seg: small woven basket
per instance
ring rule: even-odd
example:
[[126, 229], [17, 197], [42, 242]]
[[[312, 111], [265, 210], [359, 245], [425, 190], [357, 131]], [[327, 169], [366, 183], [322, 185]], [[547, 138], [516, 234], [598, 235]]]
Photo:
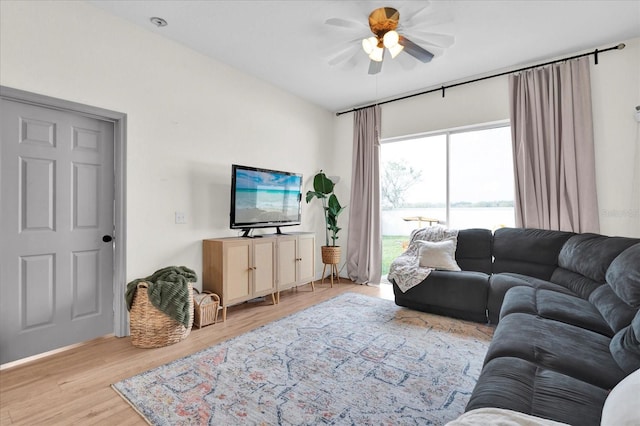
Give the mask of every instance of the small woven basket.
[[331, 265], [340, 263], [341, 255], [341, 246], [322, 246], [321, 249], [322, 262], [325, 264], [331, 264]]
[[130, 312], [130, 329], [131, 341], [134, 346], [142, 348], [154, 348], [166, 346], [179, 342], [189, 335], [193, 324], [193, 288], [189, 282], [189, 312], [191, 313], [187, 327], [175, 320], [156, 308], [149, 300], [147, 292], [148, 284], [144, 282], [137, 284], [136, 292]]
[[220, 302], [220, 299], [218, 295], [210, 292], [205, 291], [201, 294], [194, 294], [194, 325], [200, 328], [207, 325], [213, 324], [217, 322], [218, 310]]

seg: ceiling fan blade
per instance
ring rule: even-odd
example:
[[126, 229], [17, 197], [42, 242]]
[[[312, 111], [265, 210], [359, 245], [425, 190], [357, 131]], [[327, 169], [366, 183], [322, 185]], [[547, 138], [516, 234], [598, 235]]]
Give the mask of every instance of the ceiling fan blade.
[[373, 75], [377, 74], [381, 71], [383, 62], [381, 61], [375, 61], [371, 60], [369, 66], [368, 75]]
[[353, 29], [365, 29], [368, 27], [364, 23], [359, 21], [340, 18], [330, 18], [325, 21], [325, 24], [346, 28]]
[[419, 60], [424, 63], [431, 61], [434, 56], [432, 53], [421, 47], [410, 40], [403, 36], [400, 36], [398, 43], [404, 47], [404, 51]]
[[328, 63], [331, 67], [348, 61], [350, 59], [355, 55], [358, 54], [361, 49], [357, 44], [353, 44], [349, 46], [336, 53], [329, 58]]
[[431, 45], [443, 48], [447, 48], [453, 45], [455, 41], [455, 37], [447, 34], [435, 33], [422, 31], [414, 29], [410, 31], [412, 38], [416, 40], [419, 39]]
[[[428, 8], [422, 9], [415, 13], [415, 16], [405, 20], [405, 16], [402, 16], [397, 30], [407, 31], [422, 28], [440, 28], [442, 25], [451, 23], [453, 20], [450, 9], [440, 7]], [[438, 6], [442, 6], [443, 2], [439, 2]], [[425, 15], [425, 9], [427, 9], [429, 13]]]
[[411, 26], [417, 23], [417, 21], [422, 20], [426, 11], [430, 8], [431, 3], [430, 1], [426, 1], [421, 3], [422, 6], [417, 10], [413, 12], [408, 14], [408, 16], [403, 14], [401, 18], [405, 25]]
[[400, 54], [393, 60], [398, 63], [399, 63], [402, 68], [407, 71], [413, 70], [417, 65], [419, 63], [416, 61], [408, 55], [404, 55]]

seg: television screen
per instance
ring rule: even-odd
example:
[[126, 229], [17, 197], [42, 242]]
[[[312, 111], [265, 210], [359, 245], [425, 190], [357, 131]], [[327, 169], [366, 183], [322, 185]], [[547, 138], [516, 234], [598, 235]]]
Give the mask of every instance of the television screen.
[[252, 228], [300, 225], [301, 218], [302, 174], [243, 166], [233, 164], [232, 169], [231, 210], [231, 228], [248, 230]]

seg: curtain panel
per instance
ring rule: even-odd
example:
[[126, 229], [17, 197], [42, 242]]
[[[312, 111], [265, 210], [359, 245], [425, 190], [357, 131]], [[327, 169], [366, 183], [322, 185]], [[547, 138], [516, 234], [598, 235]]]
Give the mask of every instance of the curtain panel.
[[347, 251], [347, 271], [350, 279], [360, 284], [379, 283], [381, 276], [381, 245], [379, 166], [380, 146], [379, 137], [380, 133], [381, 111], [378, 105], [354, 112], [354, 132], [353, 141], [351, 193], [349, 211], [349, 227]]
[[510, 109], [515, 179], [515, 196], [516, 226], [578, 232], [599, 232], [599, 219], [596, 186], [589, 61], [586, 57], [523, 72], [509, 76]]

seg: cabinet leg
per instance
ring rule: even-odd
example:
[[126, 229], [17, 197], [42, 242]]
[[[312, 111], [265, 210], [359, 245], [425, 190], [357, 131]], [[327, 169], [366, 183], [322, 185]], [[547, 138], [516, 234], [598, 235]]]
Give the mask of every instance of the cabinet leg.
[[224, 323], [226, 321], [227, 313], [227, 306], [224, 306], [222, 310], [222, 319]]
[[[275, 293], [271, 293], [272, 300], [272, 304], [275, 305], [277, 304], [276, 300], [276, 296]], [[278, 294], [278, 300], [279, 298], [279, 292]]]

